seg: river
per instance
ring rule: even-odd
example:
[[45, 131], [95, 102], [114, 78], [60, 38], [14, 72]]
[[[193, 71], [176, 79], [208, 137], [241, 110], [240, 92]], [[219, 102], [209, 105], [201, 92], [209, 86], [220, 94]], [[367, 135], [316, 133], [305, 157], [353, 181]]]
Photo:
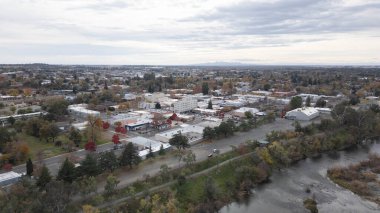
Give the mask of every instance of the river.
[[[307, 159], [299, 162], [282, 171], [273, 172], [269, 183], [260, 185], [253, 190], [253, 194], [244, 202], [239, 203], [235, 202], [228, 205], [221, 209], [220, 213], [244, 213], [248, 212], [253, 213], [283, 213], [310, 212], [303, 207], [303, 200], [308, 197], [314, 196], [318, 206], [319, 212], [327, 212], [362, 213], [380, 212], [380, 207], [376, 204], [363, 199], [348, 190], [342, 188], [331, 181], [326, 176], [328, 168], [337, 165], [346, 165], [354, 163], [367, 159], [369, 153], [380, 153], [380, 142], [363, 147], [338, 152], [336, 155], [329, 155], [325, 154], [316, 159]], [[308, 187], [310, 189], [310, 193], [305, 192]]]

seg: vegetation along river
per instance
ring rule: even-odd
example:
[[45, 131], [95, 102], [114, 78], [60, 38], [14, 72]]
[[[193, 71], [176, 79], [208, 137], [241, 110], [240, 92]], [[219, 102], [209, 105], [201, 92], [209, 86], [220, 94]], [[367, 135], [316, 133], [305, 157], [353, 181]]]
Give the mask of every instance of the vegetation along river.
[[[303, 200], [309, 197], [314, 197], [317, 202], [317, 206], [320, 212], [343, 212], [347, 213], [368, 212], [380, 212], [380, 206], [372, 202], [362, 199], [357, 195], [335, 184], [327, 178], [327, 169], [333, 166], [340, 165], [344, 166], [367, 159], [369, 153], [376, 153], [380, 154], [380, 142], [362, 147], [338, 152], [335, 154], [324, 154], [318, 158], [302, 160], [286, 169], [279, 171], [275, 171], [272, 175], [269, 183], [260, 185], [253, 190], [253, 194], [244, 202], [235, 202], [228, 205], [221, 209], [220, 213], [244, 213], [248, 212], [271, 213], [279, 213], [310, 212], [303, 207]], [[306, 189], [311, 189], [308, 193]]]

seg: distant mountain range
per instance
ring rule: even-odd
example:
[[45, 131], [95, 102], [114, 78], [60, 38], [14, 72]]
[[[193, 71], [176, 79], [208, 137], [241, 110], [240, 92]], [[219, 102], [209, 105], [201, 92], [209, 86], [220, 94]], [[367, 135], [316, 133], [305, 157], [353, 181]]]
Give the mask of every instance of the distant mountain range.
[[207, 63], [193, 64], [188, 65], [191, 66], [254, 66], [254, 64], [249, 64], [238, 62], [211, 62]]

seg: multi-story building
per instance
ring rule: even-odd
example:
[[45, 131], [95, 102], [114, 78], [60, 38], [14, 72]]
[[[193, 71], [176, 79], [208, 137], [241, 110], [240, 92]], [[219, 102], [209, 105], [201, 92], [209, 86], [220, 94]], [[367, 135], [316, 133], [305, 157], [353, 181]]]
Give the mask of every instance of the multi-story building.
[[195, 98], [191, 97], [184, 97], [184, 98], [178, 101], [173, 103], [173, 111], [177, 113], [186, 112], [194, 109], [197, 108], [197, 100]]

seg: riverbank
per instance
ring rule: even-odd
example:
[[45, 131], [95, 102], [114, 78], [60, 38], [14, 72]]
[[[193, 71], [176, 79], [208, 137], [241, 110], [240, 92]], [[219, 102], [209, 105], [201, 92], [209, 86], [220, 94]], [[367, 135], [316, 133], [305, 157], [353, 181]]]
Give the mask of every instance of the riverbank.
[[244, 201], [231, 203], [221, 209], [219, 213], [236, 213], [257, 212], [272, 213], [280, 212], [284, 213], [307, 212], [303, 204], [304, 199], [313, 197], [316, 201], [319, 212], [350, 212], [354, 213], [359, 212], [374, 213], [380, 211], [380, 206], [375, 203], [366, 200], [348, 190], [341, 187], [330, 180], [327, 176], [327, 169], [334, 166], [340, 166], [344, 167], [367, 159], [370, 152], [380, 154], [380, 143], [375, 143], [364, 146], [353, 147], [347, 150], [339, 151], [332, 154], [323, 154], [317, 158], [309, 158], [300, 161], [285, 170], [279, 171], [273, 171], [269, 182], [258, 186], [252, 190], [253, 194], [250, 198]]
[[[177, 203], [178, 212], [197, 212], [204, 211], [209, 212], [218, 211], [224, 205], [236, 200], [238, 201], [249, 200], [251, 193], [262, 186], [261, 183], [267, 182], [272, 172], [277, 172], [286, 171], [301, 162], [315, 159], [315, 156], [321, 156], [326, 153], [334, 158], [339, 151], [358, 146], [358, 138], [363, 136], [352, 130], [352, 125], [340, 126], [339, 123], [330, 120], [326, 120], [318, 124], [312, 124], [308, 126], [296, 128], [296, 131], [291, 131], [279, 132], [273, 131], [266, 136], [270, 144], [266, 147], [258, 147], [251, 144], [239, 147], [240, 151], [250, 149], [255, 151], [248, 157], [232, 163], [227, 168], [227, 165], [220, 168], [219, 173], [211, 174], [193, 179], [187, 180], [181, 176], [177, 177], [177, 184], [167, 189], [152, 195], [146, 193], [140, 200], [135, 199], [119, 207], [118, 210], [124, 210], [128, 205], [128, 209], [137, 209], [145, 208], [149, 204], [153, 203], [152, 197], [157, 196], [164, 197], [163, 202], [169, 201], [168, 196]], [[300, 200], [296, 202], [289, 202], [290, 204], [295, 203], [302, 205], [304, 199], [308, 198], [311, 194], [307, 194]], [[303, 190], [308, 193], [312, 192], [307, 185]], [[141, 205], [142, 202], [147, 205]], [[306, 210], [303, 206], [302, 210]]]
[[362, 197], [363, 198], [376, 203], [380, 206], [380, 155], [376, 154], [370, 154], [368, 160], [361, 161], [358, 163], [354, 164], [344, 167], [338, 166], [328, 169], [327, 174], [330, 179], [334, 182], [342, 187], [347, 189]]

